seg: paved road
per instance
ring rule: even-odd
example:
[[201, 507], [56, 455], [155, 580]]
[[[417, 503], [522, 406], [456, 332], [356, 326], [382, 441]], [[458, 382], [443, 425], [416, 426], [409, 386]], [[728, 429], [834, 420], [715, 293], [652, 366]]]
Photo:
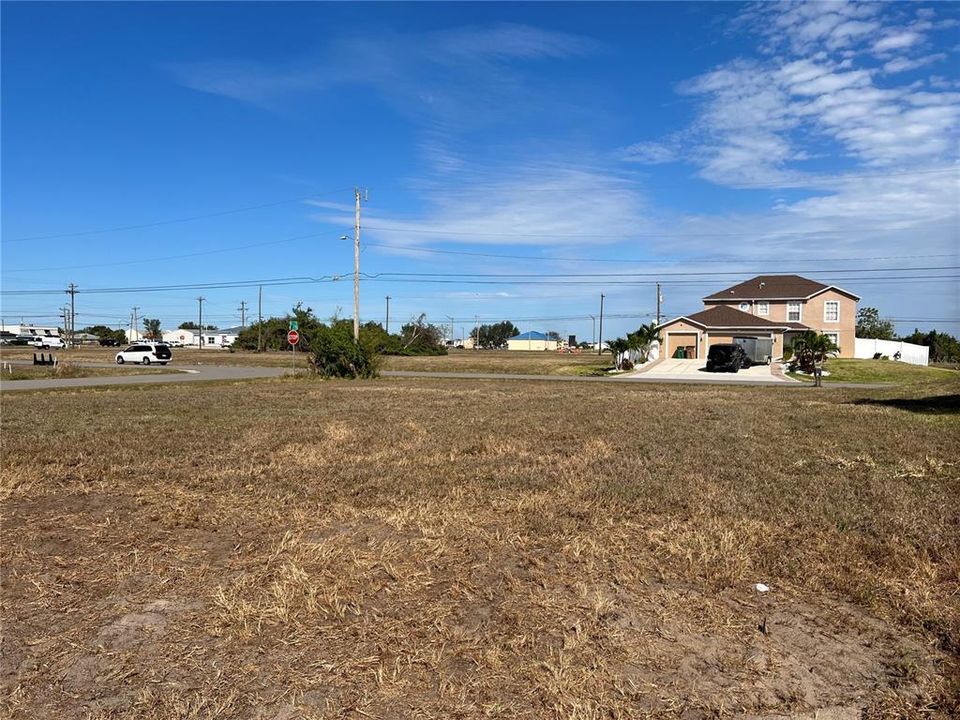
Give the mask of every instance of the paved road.
[[[172, 373], [134, 375], [60, 379], [40, 379], [5, 381], [0, 380], [0, 391], [4, 392], [22, 390], [39, 390], [44, 389], [134, 385], [189, 382], [243, 380], [278, 377], [287, 372], [287, 368], [270, 367], [196, 366], [188, 369], [172, 368], [180, 371]], [[100, 363], [82, 364], [91, 367], [118, 367], [115, 365]]]
[[[0, 381], [0, 392], [105, 386], [137, 385], [188, 382], [243, 380], [280, 377], [290, 370], [284, 367], [224, 366], [193, 366], [175, 373], [60, 379], [38, 379], [34, 380]], [[382, 376], [388, 378], [435, 378], [457, 380], [505, 380], [559, 382], [566, 382], [674, 384], [721, 384], [743, 386], [775, 386], [787, 388], [810, 387], [805, 383], [786, 383], [775, 380], [742, 380], [732, 383], [724, 373], [717, 376], [675, 378], [647, 377], [643, 374], [631, 374], [607, 377], [591, 377], [567, 375], [554, 375], [397, 371], [383, 371]], [[826, 387], [881, 388], [890, 385], [870, 384], [829, 383]], [[89, 366], [117, 366], [103, 363], [89, 363]]]

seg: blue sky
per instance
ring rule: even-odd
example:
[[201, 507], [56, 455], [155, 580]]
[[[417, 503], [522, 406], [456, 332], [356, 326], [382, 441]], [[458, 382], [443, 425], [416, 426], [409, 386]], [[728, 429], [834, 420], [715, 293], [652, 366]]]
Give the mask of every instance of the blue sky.
[[[606, 295], [606, 337], [648, 321], [655, 309], [654, 281], [662, 281], [667, 316], [697, 311], [700, 297], [761, 272], [796, 272], [853, 290], [908, 332], [916, 327], [960, 331], [960, 286], [948, 268], [960, 265], [960, 185], [958, 181], [960, 7], [937, 3], [883, 4], [549, 4], [79, 3], [4, 3], [2, 7], [2, 314], [5, 322], [52, 320], [67, 297], [56, 290], [76, 282], [78, 326], [125, 321], [132, 307], [170, 327], [196, 317], [196, 295], [207, 297], [204, 314], [222, 327], [238, 324], [240, 302], [256, 308], [257, 287], [152, 290], [141, 288], [298, 278], [319, 280], [263, 287], [264, 314], [282, 314], [300, 300], [323, 316], [352, 313], [351, 280], [352, 250], [352, 186], [370, 188], [364, 209], [361, 318], [381, 321], [390, 294], [392, 324], [426, 312], [429, 320], [468, 329], [473, 320], [513, 319], [523, 330], [554, 330], [590, 339], [601, 292]], [[131, 292], [93, 292], [107, 288], [140, 288]]]

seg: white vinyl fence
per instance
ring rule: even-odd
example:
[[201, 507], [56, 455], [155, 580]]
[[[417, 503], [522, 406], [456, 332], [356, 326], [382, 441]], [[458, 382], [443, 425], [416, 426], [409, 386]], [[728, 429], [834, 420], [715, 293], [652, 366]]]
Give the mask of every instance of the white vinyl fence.
[[862, 359], [872, 359], [875, 354], [879, 353], [893, 359], [898, 351], [900, 354], [899, 360], [908, 364], [928, 366], [929, 347], [900, 341], [894, 341], [856, 338], [854, 357]]
[[660, 345], [659, 341], [655, 340], [646, 347], [645, 352], [638, 349], [633, 349], [627, 351], [622, 355], [637, 367], [641, 364], [641, 360], [646, 353], [647, 362], [651, 362], [659, 358], [660, 350]]

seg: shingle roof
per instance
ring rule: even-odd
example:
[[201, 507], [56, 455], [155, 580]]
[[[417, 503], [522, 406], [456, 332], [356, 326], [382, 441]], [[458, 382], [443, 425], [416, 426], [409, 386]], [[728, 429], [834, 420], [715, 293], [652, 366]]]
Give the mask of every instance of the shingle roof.
[[718, 305], [690, 315], [683, 316], [684, 319], [707, 328], [746, 328], [769, 329], [785, 328], [801, 330], [810, 329], [806, 326], [795, 322], [776, 322], [744, 312], [725, 305]]
[[513, 340], [548, 340], [547, 335], [536, 331], [530, 331], [520, 334], [508, 339]]
[[859, 299], [856, 295], [844, 290], [796, 275], [761, 275], [703, 298], [704, 301], [728, 300], [778, 299], [804, 299], [831, 287]]

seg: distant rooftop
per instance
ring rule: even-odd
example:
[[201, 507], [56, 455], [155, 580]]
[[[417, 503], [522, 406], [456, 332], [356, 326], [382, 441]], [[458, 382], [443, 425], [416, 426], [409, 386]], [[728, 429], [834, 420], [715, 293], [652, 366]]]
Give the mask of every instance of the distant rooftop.
[[508, 339], [513, 340], [548, 340], [549, 338], [546, 334], [535, 331], [529, 331], [510, 338]]

